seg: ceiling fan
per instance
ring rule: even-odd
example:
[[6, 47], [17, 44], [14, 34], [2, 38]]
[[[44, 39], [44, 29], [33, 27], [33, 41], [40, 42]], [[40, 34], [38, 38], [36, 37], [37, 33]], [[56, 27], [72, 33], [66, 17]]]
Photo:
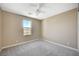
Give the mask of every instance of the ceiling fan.
[[[35, 12], [35, 13], [37, 16], [41, 13], [43, 13], [45, 12], [40, 9], [44, 7], [44, 3], [38, 3], [36, 4], [31, 4], [32, 7], [36, 7]], [[32, 14], [31, 12], [30, 14]]]
[[43, 13], [45, 11], [41, 11], [41, 8], [45, 6], [44, 5], [43, 3], [39, 3], [37, 6], [37, 8], [35, 12], [36, 12], [36, 15], [39, 15], [39, 13]]

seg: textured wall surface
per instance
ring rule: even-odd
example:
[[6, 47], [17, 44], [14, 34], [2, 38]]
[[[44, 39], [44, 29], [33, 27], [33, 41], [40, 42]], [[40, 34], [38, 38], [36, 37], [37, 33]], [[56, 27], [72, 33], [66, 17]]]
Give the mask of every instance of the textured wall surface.
[[0, 12], [0, 48], [1, 50], [1, 45], [2, 41], [1, 43], [2, 37], [2, 20], [1, 9]]
[[78, 40], [78, 50], [79, 48], [79, 10], [78, 12], [78, 25], [77, 23], [78, 30], [78, 34], [77, 32], [78, 36], [77, 34], [78, 38], [77, 36]]
[[[14, 44], [23, 42], [36, 39], [40, 39], [42, 35], [43, 38], [44, 38], [54, 42], [69, 46], [75, 48], [77, 48], [77, 27], [76, 29], [77, 25], [76, 23], [77, 23], [76, 17], [77, 19], [76, 15], [76, 11], [78, 10], [75, 9], [68, 11], [58, 15], [51, 17], [48, 18], [42, 21], [30, 18], [30, 19], [32, 22], [32, 35], [24, 36], [23, 36], [22, 21], [24, 18], [28, 18], [20, 15], [19, 15], [11, 13], [4, 11], [1, 12], [0, 10], [0, 48], [1, 46], [1, 42], [3, 47]], [[3, 32], [3, 36], [2, 37], [2, 32]], [[41, 35], [41, 33], [42, 33], [44, 34]], [[1, 38], [2, 39], [2, 43], [1, 40]], [[3, 31], [2, 30], [3, 27]], [[2, 38], [3, 37], [3, 40]]]
[[43, 26], [42, 25], [43, 31], [42, 30], [43, 33], [43, 38], [54, 42], [62, 44], [68, 46], [75, 48], [77, 48], [77, 18], [76, 20], [77, 16], [77, 10], [75, 9], [68, 11], [58, 15], [56, 15], [52, 17], [46, 18], [48, 19], [43, 20], [42, 24]]
[[24, 42], [30, 40], [39, 39], [41, 35], [41, 29], [40, 31], [41, 27], [40, 29], [41, 25], [41, 21], [34, 19], [31, 18], [30, 20], [32, 21], [32, 35], [23, 36], [22, 22], [23, 19], [26, 18], [28, 18], [20, 15], [18, 15], [11, 13], [3, 11], [2, 13], [3, 17], [3, 44], [1, 45], [5, 46], [12, 45], [12, 44]]

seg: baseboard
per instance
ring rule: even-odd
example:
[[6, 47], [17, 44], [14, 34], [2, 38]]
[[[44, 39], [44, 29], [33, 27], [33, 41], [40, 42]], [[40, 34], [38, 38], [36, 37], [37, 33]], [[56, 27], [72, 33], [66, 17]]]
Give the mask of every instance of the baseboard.
[[31, 40], [24, 42], [22, 42], [10, 45], [2, 47], [1, 50], [5, 49], [6, 48], [12, 47], [23, 44], [32, 42], [37, 40], [39, 39], [33, 39], [35, 40]]
[[53, 42], [49, 40], [45, 39], [44, 41], [49, 42], [49, 43], [57, 45], [63, 47], [73, 50], [79, 52], [79, 49], [74, 48], [64, 45], [54, 42]]
[[[19, 45], [23, 44], [28, 43], [39, 40], [40, 39], [33, 39], [35, 40], [31, 40], [24, 42], [22, 42], [10, 45], [2, 47], [0, 50], [0, 53], [3, 49], [7, 48]], [[52, 44], [53, 44], [64, 47], [75, 51], [79, 52], [79, 49], [74, 48], [67, 46], [54, 42], [46, 39], [44, 41], [48, 42]]]

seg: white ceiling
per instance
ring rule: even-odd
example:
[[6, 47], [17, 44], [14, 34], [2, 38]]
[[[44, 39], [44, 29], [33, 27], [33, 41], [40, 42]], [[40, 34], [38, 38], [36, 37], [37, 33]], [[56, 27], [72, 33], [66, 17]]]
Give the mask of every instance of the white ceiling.
[[77, 8], [77, 3], [45, 3], [41, 6], [40, 11], [41, 11], [37, 16], [36, 12], [35, 12], [39, 5], [38, 3], [1, 3], [0, 5], [2, 9], [6, 11], [11, 12], [22, 15], [34, 18], [41, 20], [49, 17], [52, 16], [56, 15], [60, 13], [65, 12], [72, 9]]

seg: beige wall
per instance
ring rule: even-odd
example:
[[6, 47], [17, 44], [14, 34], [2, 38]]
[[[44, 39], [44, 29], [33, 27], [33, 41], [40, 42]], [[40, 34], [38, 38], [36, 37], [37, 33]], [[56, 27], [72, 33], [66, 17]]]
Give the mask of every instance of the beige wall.
[[[41, 30], [40, 30], [41, 28], [40, 27], [41, 27], [41, 21], [34, 19], [31, 18], [31, 21], [32, 21], [32, 35], [28, 35], [28, 36], [23, 36], [23, 32], [22, 32], [22, 19], [25, 18], [24, 16], [20, 16], [20, 15], [12, 14], [12, 13], [6, 12], [4, 11], [2, 12], [2, 15], [3, 15], [3, 43], [2, 46], [8, 46], [8, 45], [11, 45], [14, 44], [18, 42], [19, 43], [20, 42], [21, 43], [21, 42], [24, 42], [29, 40], [39, 39], [41, 35]], [[26, 17], [27, 18], [27, 17]]]
[[77, 16], [78, 20], [78, 25], [77, 23], [78, 30], [77, 28], [78, 32], [77, 35], [78, 33], [77, 37], [78, 35], [77, 39], [78, 37], [78, 50], [79, 48], [79, 10], [77, 14], [78, 14], [78, 18]]
[[[3, 11], [2, 10], [2, 15], [3, 25], [2, 27], [1, 14], [1, 10], [0, 13], [0, 48], [1, 46], [1, 36], [2, 38], [1, 31], [3, 26], [3, 32], [2, 47], [3, 47], [17, 43], [19, 43], [24, 42], [29, 40], [40, 39], [42, 37], [51, 41], [62, 44], [75, 48], [77, 48], [77, 39], [76, 35], [77, 37], [76, 28], [76, 9], [73, 9], [73, 10], [66, 12], [63, 13], [52, 17], [46, 19], [42, 21], [39, 20], [33, 19], [31, 17], [32, 25], [32, 35], [30, 36], [23, 36], [22, 27], [22, 19], [26, 17], [19, 15], [18, 15], [11, 13]], [[40, 34], [42, 33], [43, 35]], [[40, 23], [42, 22], [42, 24]], [[41, 28], [42, 25], [42, 29]]]
[[1, 15], [2, 17], [1, 13], [1, 9], [0, 11], [0, 48], [1, 50], [1, 45], [2, 41], [1, 43], [2, 37], [2, 19]]
[[77, 19], [76, 15], [77, 17], [76, 12], [78, 10], [74, 9], [69, 11], [68, 11], [58, 15], [56, 15], [52, 17], [46, 18], [48, 19], [43, 20], [42, 24], [43, 26], [42, 25], [43, 31], [42, 30], [43, 34], [43, 38], [44, 38], [51, 41], [62, 44], [68, 46], [75, 48], [77, 48], [77, 36], [76, 38], [77, 34], [77, 31], [76, 26], [77, 28], [76, 24], [77, 26], [76, 22], [77, 24], [76, 20], [77, 22], [76, 17]]

